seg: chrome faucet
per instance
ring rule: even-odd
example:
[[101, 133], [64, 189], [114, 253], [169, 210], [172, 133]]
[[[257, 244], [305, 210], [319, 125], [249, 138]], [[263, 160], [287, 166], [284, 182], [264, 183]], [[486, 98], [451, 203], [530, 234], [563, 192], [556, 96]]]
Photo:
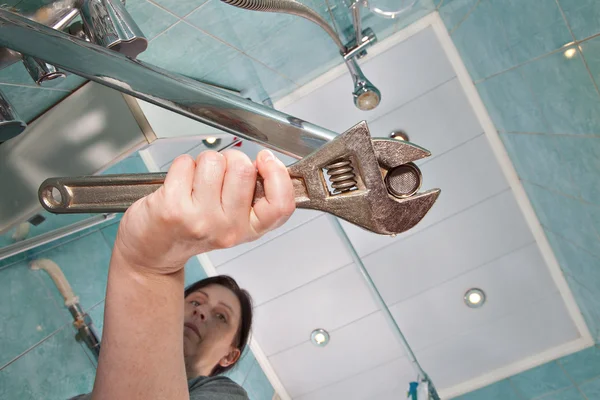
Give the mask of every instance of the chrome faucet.
[[64, 71], [73, 73], [106, 86], [240, 137], [253, 141], [296, 158], [304, 157], [335, 137], [336, 133], [214, 87], [161, 69], [90, 42], [84, 41], [0, 8], [0, 46], [40, 59]]

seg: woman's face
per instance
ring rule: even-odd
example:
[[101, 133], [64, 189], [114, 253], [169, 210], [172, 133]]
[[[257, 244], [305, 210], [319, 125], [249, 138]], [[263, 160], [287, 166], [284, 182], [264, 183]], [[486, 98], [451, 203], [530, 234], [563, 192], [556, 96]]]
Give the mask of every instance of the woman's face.
[[208, 376], [217, 365], [225, 367], [236, 362], [240, 355], [240, 351], [236, 347], [235, 341], [241, 318], [241, 305], [235, 294], [230, 290], [217, 284], [213, 284], [202, 288], [192, 293], [185, 298], [184, 318], [184, 358], [189, 379], [198, 376]]

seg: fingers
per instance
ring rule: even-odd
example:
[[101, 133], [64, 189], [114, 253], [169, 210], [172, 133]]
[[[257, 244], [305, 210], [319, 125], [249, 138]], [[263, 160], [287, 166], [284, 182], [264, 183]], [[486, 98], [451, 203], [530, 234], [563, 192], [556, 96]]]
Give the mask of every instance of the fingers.
[[226, 161], [223, 154], [213, 151], [204, 151], [196, 158], [196, 168], [193, 180], [192, 196], [198, 207], [207, 207], [207, 211], [213, 209], [221, 204], [221, 195], [224, 177], [226, 169]]
[[262, 234], [267, 230], [272, 229], [284, 223], [289, 217], [295, 209], [294, 189], [287, 169], [283, 163], [279, 160], [269, 150], [263, 150], [258, 154], [257, 161], [257, 166], [259, 174], [263, 177], [264, 181], [265, 198], [262, 199], [254, 205], [250, 221], [253, 228], [258, 234]]
[[194, 177], [195, 163], [193, 159], [188, 155], [183, 155], [176, 158], [170, 167], [163, 186], [164, 193], [167, 199], [172, 199], [174, 200], [189, 197], [192, 191], [192, 185]]
[[221, 197], [222, 207], [227, 216], [235, 221], [247, 221], [249, 217], [256, 183], [256, 169], [252, 162], [247, 155], [239, 151], [233, 150], [229, 150], [224, 153], [226, 161], [226, 169]]

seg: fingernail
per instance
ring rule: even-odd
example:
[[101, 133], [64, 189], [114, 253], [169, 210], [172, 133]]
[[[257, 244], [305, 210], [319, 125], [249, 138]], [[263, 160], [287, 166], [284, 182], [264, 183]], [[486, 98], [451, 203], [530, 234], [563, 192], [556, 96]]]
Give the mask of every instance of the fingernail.
[[262, 160], [265, 162], [275, 160], [275, 156], [269, 149], [263, 151]]

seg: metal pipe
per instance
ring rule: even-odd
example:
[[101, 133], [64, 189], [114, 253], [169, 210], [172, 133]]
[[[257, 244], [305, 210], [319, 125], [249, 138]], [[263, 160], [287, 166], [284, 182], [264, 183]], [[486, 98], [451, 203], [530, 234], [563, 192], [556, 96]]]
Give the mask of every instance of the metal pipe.
[[353, 245], [336, 216], [328, 215], [329, 219], [349, 253], [365, 282], [374, 300], [379, 307], [392, 331], [404, 349], [409, 360], [412, 364], [419, 377], [422, 382], [426, 382], [429, 386], [430, 394], [430, 398], [439, 400], [434, 386], [428, 375], [422, 368], [404, 335], [401, 330], [372, 279], [369, 273]]
[[361, 20], [360, 5], [357, 1], [351, 7], [352, 16], [356, 39], [356, 47], [361, 46], [363, 37], [362, 32]]
[[158, 68], [91, 43], [85, 42], [5, 10], [0, 10], [0, 45], [43, 60], [61, 69], [75, 74], [219, 129], [297, 158], [304, 157], [335, 137], [337, 133], [223, 91], [202, 83]]
[[115, 218], [116, 214], [101, 214], [58, 229], [9, 245], [0, 249], [0, 260], [22, 253], [26, 251], [51, 242], [104, 222]]
[[[72, 20], [79, 15], [79, 10], [76, 6], [76, 1], [58, 1], [48, 6], [41, 8], [33, 15], [28, 18], [52, 27], [53, 29], [62, 30], [67, 27]], [[22, 56], [18, 52], [2, 47], [0, 50], [0, 70], [5, 68], [21, 60]]]

